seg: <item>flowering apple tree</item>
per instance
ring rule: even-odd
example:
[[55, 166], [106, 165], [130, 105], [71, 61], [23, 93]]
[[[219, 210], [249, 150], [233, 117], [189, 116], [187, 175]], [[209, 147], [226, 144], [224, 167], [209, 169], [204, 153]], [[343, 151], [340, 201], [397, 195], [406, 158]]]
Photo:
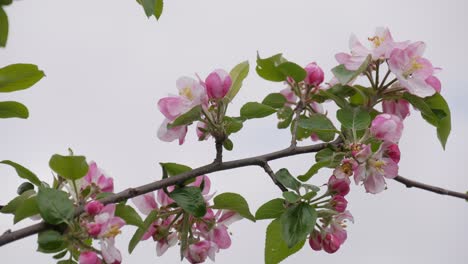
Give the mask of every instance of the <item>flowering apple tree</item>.
[[[268, 220], [265, 244], [265, 263], [278, 263], [301, 249], [307, 242], [312, 250], [334, 253], [343, 246], [347, 238], [346, 224], [354, 221], [354, 217], [347, 207], [351, 181], [371, 194], [378, 194], [386, 190], [386, 181], [393, 179], [406, 185], [467, 200], [468, 195], [413, 181], [399, 176], [400, 151], [398, 145], [404, 130], [404, 120], [410, 113], [411, 105], [430, 124], [436, 128], [437, 136], [444, 149], [451, 129], [449, 108], [441, 93], [441, 83], [435, 75], [441, 70], [424, 57], [425, 43], [418, 41], [395, 41], [387, 28], [379, 28], [369, 39], [369, 46], [363, 44], [354, 35], [350, 39], [350, 53], [338, 53], [335, 57], [339, 64], [331, 70], [333, 77], [326, 83], [323, 69], [313, 61], [303, 67], [278, 54], [268, 57], [257, 56], [255, 71], [262, 79], [279, 83], [278, 90], [267, 95], [262, 102], [246, 102], [237, 114], [227, 109], [239, 92], [249, 71], [249, 61], [236, 65], [230, 72], [217, 68], [207, 76], [181, 77], [176, 82], [177, 94], [159, 99], [157, 106], [165, 118], [157, 133], [160, 140], [168, 142], [175, 141], [182, 145], [189, 130], [194, 131], [200, 141], [214, 141], [216, 156], [212, 163], [196, 168], [173, 162], [161, 162], [162, 180], [116, 192], [113, 179], [95, 163], [69, 149], [67, 155], [54, 154], [50, 159], [49, 165], [54, 175], [54, 181], [46, 183], [26, 167], [9, 160], [2, 160], [1, 164], [12, 167], [25, 182], [18, 187], [18, 195], [1, 208], [0, 213], [12, 215], [15, 224], [27, 218], [36, 219], [39, 223], [14, 231], [8, 231], [0, 236], [0, 246], [37, 233], [38, 251], [51, 255], [60, 264], [71, 263], [90, 264], [103, 263], [112, 264], [125, 262], [115, 243], [124, 225], [134, 226], [136, 230], [127, 248], [130, 254], [141, 241], [152, 240], [158, 257], [177, 245], [181, 258], [191, 263], [202, 263], [231, 246], [231, 224], [243, 220]], [[215, 196], [208, 173], [238, 168], [245, 166], [260, 166], [280, 191], [278, 198], [266, 202], [253, 214], [246, 200], [237, 193], [222, 193]], [[223, 160], [223, 151], [234, 151], [232, 134], [241, 132], [244, 123], [276, 114], [278, 129], [288, 129], [291, 133], [289, 147], [272, 153], [230, 161]], [[28, 88], [45, 76], [37, 66], [28, 64], [14, 64], [0, 69], [0, 92], [11, 92]], [[286, 167], [273, 171], [268, 161], [305, 153], [315, 153], [315, 161], [310, 162], [310, 168], [301, 175], [292, 175]], [[27, 118], [27, 108], [18, 102], [0, 102], [0, 118]], [[162, 1], [148, 1], [155, 5], [149, 7], [145, 1], [137, 1], [143, 5], [148, 16], [154, 15], [159, 19], [162, 9]], [[323, 102], [333, 102], [339, 109], [332, 114], [324, 108]], [[329, 179], [311, 178], [320, 170], [329, 170]], [[330, 119], [330, 115], [336, 115], [337, 124]], [[298, 141], [305, 142], [304, 146], [297, 146]], [[0, 19], [3, 11], [0, 7]]]

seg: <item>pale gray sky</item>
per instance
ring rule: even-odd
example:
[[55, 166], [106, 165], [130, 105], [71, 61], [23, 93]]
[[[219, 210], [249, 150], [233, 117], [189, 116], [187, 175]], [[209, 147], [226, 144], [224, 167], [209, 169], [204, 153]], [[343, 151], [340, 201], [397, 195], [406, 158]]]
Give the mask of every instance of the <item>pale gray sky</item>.
[[[2, 131], [0, 159], [10, 159], [26, 166], [45, 179], [50, 179], [49, 158], [53, 153], [65, 153], [68, 147], [96, 162], [114, 178], [117, 191], [160, 178], [159, 161], [170, 161], [184, 163], [194, 167], [206, 164], [213, 159], [214, 149], [212, 142], [198, 142], [192, 127], [183, 146], [157, 141], [156, 132], [163, 118], [155, 106], [158, 99], [175, 91], [175, 80], [182, 75], [192, 76], [196, 71], [203, 77], [216, 68], [228, 69], [247, 58], [253, 68], [257, 50], [266, 56], [282, 51], [288, 59], [303, 65], [315, 60], [325, 70], [327, 79], [332, 78], [329, 69], [336, 65], [333, 54], [348, 50], [348, 38], [353, 31], [363, 40], [378, 26], [388, 26], [397, 40], [424, 40], [428, 46], [426, 56], [444, 70], [439, 76], [443, 84], [442, 92], [452, 108], [453, 128], [445, 153], [436, 139], [434, 129], [421, 120], [417, 111], [405, 122], [405, 133], [401, 141], [402, 158], [399, 174], [413, 179], [461, 191], [468, 191], [468, 178], [466, 174], [468, 121], [465, 115], [468, 111], [466, 69], [468, 38], [467, 1], [391, 1], [361, 0], [350, 1], [204, 0], [167, 1], [161, 21], [147, 20], [141, 8], [132, 0], [71, 1], [57, 0], [22, 0], [6, 8], [11, 22], [9, 42], [6, 49], [0, 51], [1, 66], [18, 62], [36, 63], [48, 76], [31, 89], [19, 93], [2, 95], [2, 100], [17, 100], [25, 103], [32, 113], [29, 120], [1, 120], [0, 127]], [[468, 204], [460, 199], [449, 198], [418, 190], [410, 190], [395, 182], [390, 182], [388, 190], [378, 195], [366, 194], [361, 186], [353, 186], [349, 206], [356, 222], [348, 227], [348, 242], [334, 255], [312, 251], [308, 246], [283, 263], [423, 263], [427, 264], [464, 263], [468, 257], [467, 237]], [[265, 201], [281, 195], [259, 168], [245, 168], [212, 174], [213, 190], [237, 192], [245, 196], [253, 212]], [[288, 146], [288, 132], [276, 130], [276, 121], [273, 117], [257, 122], [247, 122], [243, 131], [233, 137], [234, 151], [225, 155], [227, 160], [269, 152]], [[262, 263], [266, 222], [251, 223], [245, 221], [232, 224], [233, 242], [232, 247], [217, 254], [217, 263]], [[127, 243], [135, 229], [127, 227], [117, 241], [127, 263], [179, 263], [178, 250], [174, 248], [160, 258], [156, 257], [154, 242], [142, 242], [131, 256], [126, 253]], [[35, 252], [37, 238], [31, 237], [0, 248], [0, 257], [8, 263], [52, 263], [51, 256]], [[282, 85], [262, 81], [252, 70], [229, 112], [236, 116], [241, 105], [247, 101], [260, 100], [268, 93], [282, 89]], [[0, 187], [0, 202], [4, 203], [15, 195], [16, 186], [21, 182], [10, 168], [0, 167], [3, 183]], [[303, 173], [314, 159], [311, 154], [271, 163], [274, 170], [287, 166], [292, 173]], [[12, 217], [0, 216], [0, 231], [12, 226]], [[325, 171], [314, 177], [312, 183], [322, 184], [331, 172]]]

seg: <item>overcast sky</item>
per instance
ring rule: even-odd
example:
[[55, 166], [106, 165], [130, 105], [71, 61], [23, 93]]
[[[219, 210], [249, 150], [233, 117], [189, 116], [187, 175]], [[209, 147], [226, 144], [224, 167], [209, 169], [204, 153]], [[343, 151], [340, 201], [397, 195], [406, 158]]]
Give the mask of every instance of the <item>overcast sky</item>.
[[[360, 0], [356, 1], [198, 0], [167, 1], [161, 20], [146, 19], [143, 10], [132, 0], [69, 1], [63, 0], [21, 0], [6, 8], [11, 24], [7, 48], [0, 51], [1, 66], [21, 62], [35, 63], [48, 75], [30, 90], [12, 94], [2, 94], [2, 100], [19, 100], [29, 107], [31, 114], [28, 120], [10, 119], [0, 121], [0, 160], [11, 159], [33, 170], [44, 180], [52, 180], [48, 160], [53, 153], [65, 154], [68, 147], [96, 162], [115, 179], [116, 191], [161, 178], [158, 162], [168, 161], [182, 163], [195, 167], [211, 162], [214, 156], [214, 142], [198, 142], [192, 127], [183, 146], [158, 141], [156, 132], [163, 118], [155, 106], [158, 99], [176, 91], [175, 82], [178, 77], [198, 73], [203, 77], [216, 68], [229, 69], [243, 60], [249, 60], [253, 69], [257, 50], [266, 57], [282, 51], [288, 59], [304, 65], [315, 60], [326, 71], [326, 79], [331, 78], [330, 68], [336, 65], [333, 54], [348, 50], [348, 36], [354, 31], [363, 41], [379, 26], [389, 26], [396, 40], [421, 40], [427, 43], [426, 57], [444, 70], [438, 75], [443, 83], [442, 92], [451, 106], [453, 127], [446, 151], [442, 150], [435, 134], [435, 129], [424, 122], [415, 110], [405, 122], [405, 132], [401, 142], [402, 159], [399, 174], [409, 178], [460, 191], [468, 190], [467, 159], [468, 109], [468, 85], [466, 70], [468, 39], [468, 3], [464, 1], [392, 1]], [[362, 186], [353, 186], [349, 199], [349, 208], [355, 218], [355, 224], [348, 227], [348, 240], [335, 255], [313, 251], [307, 246], [283, 263], [423, 263], [428, 264], [451, 263], [466, 263], [468, 239], [467, 233], [468, 204], [462, 200], [408, 188], [390, 180], [387, 191], [377, 195], [366, 194]], [[212, 174], [212, 190], [238, 192], [247, 198], [253, 212], [266, 201], [281, 195], [261, 169], [251, 167]], [[277, 131], [275, 117], [247, 122], [242, 132], [233, 136], [234, 151], [224, 154], [227, 160], [270, 152], [286, 147], [290, 141], [287, 131]], [[255, 223], [244, 221], [231, 225], [233, 247], [216, 255], [217, 263], [262, 263], [266, 220]], [[130, 257], [126, 252], [127, 244], [135, 229], [129, 226], [117, 240], [126, 263], [179, 263], [178, 250], [172, 247], [162, 258], [156, 257], [154, 243], [148, 241], [140, 244]], [[0, 255], [4, 263], [53, 263], [51, 256], [35, 252], [37, 237], [30, 237], [0, 248]], [[252, 71], [228, 113], [237, 115], [241, 105], [248, 101], [261, 100], [267, 93], [280, 91], [283, 85], [263, 81]], [[0, 204], [7, 202], [16, 194], [16, 188], [21, 182], [10, 167], [1, 167]], [[304, 155], [271, 163], [274, 171], [286, 166], [295, 175], [305, 172], [313, 160], [313, 155]], [[12, 227], [12, 217], [0, 215], [0, 232]], [[312, 183], [319, 185], [326, 181], [331, 172], [324, 171], [313, 178]], [[32, 223], [25, 221], [13, 229]]]

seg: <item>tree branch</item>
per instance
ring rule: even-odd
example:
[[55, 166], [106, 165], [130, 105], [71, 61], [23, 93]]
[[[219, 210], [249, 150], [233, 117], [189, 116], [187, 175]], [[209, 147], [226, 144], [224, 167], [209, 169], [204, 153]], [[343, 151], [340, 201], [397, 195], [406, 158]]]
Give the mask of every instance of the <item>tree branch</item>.
[[284, 185], [277, 180], [273, 171], [267, 162], [264, 162], [263, 165], [261, 165], [264, 169], [265, 171], [270, 177], [275, 184], [276, 185], [277, 185], [282, 192], [287, 192], [288, 190]]
[[415, 181], [405, 178], [401, 176], [398, 176], [393, 179], [403, 184], [408, 188], [417, 188], [432, 192], [439, 194], [444, 195], [455, 197], [463, 199], [468, 200], [468, 194], [453, 191], [445, 189], [440, 187], [429, 185]]

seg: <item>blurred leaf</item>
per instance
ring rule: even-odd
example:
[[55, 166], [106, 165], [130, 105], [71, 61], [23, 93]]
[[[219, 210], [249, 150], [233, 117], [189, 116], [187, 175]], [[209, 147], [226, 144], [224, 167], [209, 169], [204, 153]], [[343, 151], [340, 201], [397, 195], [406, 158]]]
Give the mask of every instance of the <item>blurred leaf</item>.
[[27, 199], [20, 205], [18, 207], [15, 212], [14, 220], [14, 224], [15, 224], [24, 219], [35, 215], [39, 214], [39, 208], [38, 208], [36, 196], [32, 196]]
[[12, 101], [6, 101], [4, 102], [0, 102], [0, 118], [21, 118], [25, 119], [29, 117], [29, 112], [26, 106], [18, 102]]
[[281, 234], [288, 247], [291, 248], [304, 241], [314, 228], [316, 222], [317, 214], [314, 208], [310, 205], [306, 203], [300, 203], [286, 209], [286, 212], [282, 215], [280, 219], [282, 230]]
[[201, 105], [197, 105], [185, 113], [176, 118], [172, 123], [168, 124], [167, 128], [171, 128], [179, 126], [192, 124], [194, 121], [198, 121], [201, 117], [202, 109]]
[[273, 108], [269, 106], [260, 103], [254, 102], [248, 102], [241, 108], [240, 113], [241, 117], [248, 119], [258, 118], [262, 118], [270, 115], [276, 112], [277, 111]]
[[30, 190], [34, 190], [34, 185], [29, 182], [24, 182], [19, 186], [18, 186], [17, 190], [17, 194], [20, 195], [26, 191]]
[[0, 69], [0, 92], [4, 93], [27, 89], [32, 86], [44, 77], [44, 72], [38, 69], [38, 66], [31, 64], [13, 64], [7, 66]]
[[206, 213], [206, 204], [202, 195], [200, 188], [191, 186], [187, 187], [188, 186], [181, 188], [173, 190], [168, 196], [173, 199], [177, 204], [181, 208], [188, 213], [196, 217], [203, 217]]
[[224, 209], [234, 211], [238, 213], [243, 217], [255, 222], [255, 217], [251, 214], [247, 201], [240, 195], [236, 193], [224, 193], [217, 195], [214, 199], [214, 204], [213, 208], [218, 209]]
[[25, 179], [34, 184], [38, 186], [42, 185], [41, 184], [41, 182], [35, 174], [26, 168], [21, 165], [9, 160], [4, 160], [0, 162], [1, 163], [8, 165], [14, 168], [16, 171], [19, 177]]
[[18, 207], [28, 198], [34, 194], [35, 194], [35, 191], [33, 190], [29, 190], [25, 192], [24, 192], [20, 195], [14, 198], [3, 207], [0, 211], [1, 213], [8, 214], [14, 214]]
[[[0, 7], [0, 47], [5, 47], [7, 42], [8, 36], [9, 27], [9, 23], [7, 15], [3, 9], [4, 8]], [[5, 3], [5, 0], [2, 0], [3, 3], [1, 4]]]
[[276, 199], [271, 200], [262, 205], [256, 212], [255, 217], [257, 220], [270, 219], [275, 219], [281, 216], [285, 210], [285, 208], [284, 204], [285, 200], [280, 198], [276, 198]]
[[294, 192], [290, 191], [286, 192], [283, 192], [282, 194], [286, 201], [290, 203], [295, 203], [301, 199], [301, 196], [300, 196]]
[[327, 164], [330, 162], [325, 161], [323, 162], [317, 162], [311, 166], [309, 170], [303, 175], [298, 176], [297, 178], [301, 181], [306, 182], [322, 168], [327, 167]]
[[37, 197], [37, 202], [40, 214], [45, 221], [50, 224], [57, 225], [70, 220], [73, 218], [74, 210], [73, 202], [68, 198], [68, 194], [62, 191], [50, 188], [40, 187]]
[[37, 243], [38, 241], [39, 248], [46, 250], [50, 252], [57, 250], [60, 251], [64, 248], [65, 241], [62, 235], [58, 232], [54, 230], [48, 230], [41, 232], [38, 234], [38, 238]]
[[282, 54], [277, 54], [270, 57], [264, 59], [260, 58], [259, 54], [257, 53], [257, 61], [256, 71], [259, 76], [266, 80], [277, 82], [285, 81], [285, 77], [283, 73], [277, 68], [278, 66], [279, 65], [287, 61], [287, 60], [282, 57]]
[[228, 138], [223, 141], [223, 146], [226, 150], [231, 151], [232, 151], [233, 147], [233, 142]]
[[77, 180], [83, 178], [87, 173], [89, 169], [88, 163], [86, 161], [86, 156], [63, 156], [58, 154], [54, 154], [49, 161], [49, 165], [52, 170], [62, 177], [66, 179], [73, 180]]
[[297, 252], [303, 247], [305, 243], [305, 239], [297, 243], [294, 247], [290, 248], [288, 246], [284, 241], [281, 235], [282, 227], [279, 219], [275, 219], [277, 220], [272, 221], [267, 228], [266, 234], [265, 245], [265, 264], [277, 264], [279, 263], [291, 255]]
[[277, 67], [280, 72], [283, 73], [285, 80], [287, 77], [291, 77], [296, 82], [300, 82], [304, 80], [306, 78], [307, 74], [303, 67], [302, 67], [295, 63], [287, 61], [280, 64]]
[[143, 227], [143, 221], [138, 213], [136, 212], [134, 208], [128, 205], [121, 204], [117, 204], [116, 206], [115, 215], [121, 218], [129, 225], [133, 225], [139, 227]]
[[249, 65], [248, 61], [244, 61], [237, 65], [230, 71], [230, 75], [232, 82], [231, 88], [230, 89], [222, 101], [226, 104], [232, 101], [235, 97], [239, 91], [242, 86], [243, 81], [247, 76], [249, 72]]
[[284, 106], [277, 111], [277, 116], [279, 120], [277, 127], [280, 129], [283, 129], [288, 127], [291, 123], [294, 113], [294, 111], [288, 106]]
[[156, 0], [154, 10], [154, 15], [158, 21], [161, 16], [163, 11], [163, 9], [164, 5], [163, 0]]
[[285, 105], [286, 101], [286, 98], [280, 93], [272, 93], [268, 95], [267, 95], [263, 101], [262, 102], [263, 105], [265, 105], [269, 106], [273, 108], [281, 108]]
[[129, 253], [132, 253], [136, 246], [141, 240], [141, 239], [146, 232], [158, 217], [158, 211], [152, 211], [147, 217], [144, 221], [141, 227], [138, 228], [132, 237], [129, 243], [128, 250]]
[[301, 186], [300, 182], [299, 182], [291, 175], [287, 169], [283, 168], [282, 168], [275, 173], [275, 178], [282, 184], [286, 187], [293, 190], [298, 191]]

